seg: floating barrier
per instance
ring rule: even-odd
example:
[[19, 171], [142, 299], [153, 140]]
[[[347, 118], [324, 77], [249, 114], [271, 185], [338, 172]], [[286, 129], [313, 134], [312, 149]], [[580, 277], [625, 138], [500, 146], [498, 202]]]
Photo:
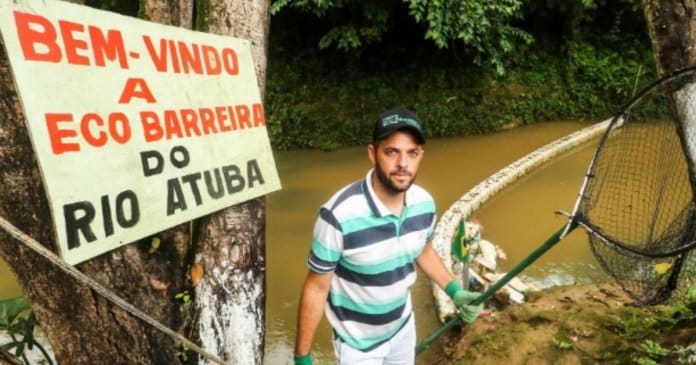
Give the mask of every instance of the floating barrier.
[[[446, 267], [453, 271], [456, 263], [452, 258], [451, 247], [452, 240], [457, 231], [460, 220], [469, 218], [471, 213], [497, 193], [520, 178], [537, 169], [547, 162], [593, 139], [597, 138], [605, 132], [611, 119], [609, 119], [568, 135], [550, 143], [528, 154], [495, 173], [471, 189], [455, 202], [443, 214], [436, 225], [432, 245], [442, 260]], [[446, 293], [433, 282], [432, 286], [439, 318], [443, 323], [455, 315], [456, 311], [454, 306]]]

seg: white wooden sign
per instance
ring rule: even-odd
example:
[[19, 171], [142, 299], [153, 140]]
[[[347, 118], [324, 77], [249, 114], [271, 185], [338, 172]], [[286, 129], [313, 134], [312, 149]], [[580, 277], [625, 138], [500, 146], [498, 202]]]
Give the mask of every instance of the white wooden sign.
[[0, 4], [0, 28], [25, 114], [28, 128], [47, 192], [62, 256], [68, 263], [75, 264], [133, 241], [195, 218], [279, 189], [280, 185], [266, 129], [265, 118], [248, 41], [171, 27], [56, 0], [2, 0]]

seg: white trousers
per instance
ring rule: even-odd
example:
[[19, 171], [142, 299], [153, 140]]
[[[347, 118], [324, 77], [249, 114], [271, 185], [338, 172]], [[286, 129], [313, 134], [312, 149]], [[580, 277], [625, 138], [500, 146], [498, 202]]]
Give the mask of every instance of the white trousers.
[[363, 352], [348, 345], [339, 338], [334, 336], [333, 343], [338, 365], [413, 365], [415, 360], [416, 333], [413, 313], [407, 322], [391, 339], [368, 352]]

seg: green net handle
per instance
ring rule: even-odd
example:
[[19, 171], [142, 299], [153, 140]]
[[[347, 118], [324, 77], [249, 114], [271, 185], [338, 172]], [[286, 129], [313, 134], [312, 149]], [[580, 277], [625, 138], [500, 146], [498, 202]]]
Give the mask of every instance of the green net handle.
[[[571, 219], [571, 221], [549, 237], [543, 244], [538, 247], [500, 279], [493, 284], [480, 296], [470, 303], [476, 305], [483, 303], [494, 295], [498, 290], [504, 286], [513, 278], [530, 265], [561, 240], [566, 235], [578, 226]], [[420, 354], [430, 346], [438, 337], [461, 321], [460, 316], [456, 316], [443, 325], [430, 336], [416, 346], [415, 351], [416, 355]]]

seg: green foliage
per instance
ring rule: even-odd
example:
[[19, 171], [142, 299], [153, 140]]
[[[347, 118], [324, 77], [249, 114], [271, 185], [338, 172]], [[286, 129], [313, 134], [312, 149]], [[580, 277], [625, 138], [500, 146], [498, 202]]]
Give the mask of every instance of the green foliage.
[[[505, 58], [514, 54], [520, 47], [532, 43], [533, 39], [530, 34], [512, 23], [521, 17], [522, 0], [480, 1], [471, 0], [455, 1], [404, 0], [400, 3], [392, 1], [372, 0], [277, 0], [272, 3], [271, 13], [278, 16], [283, 9], [292, 8], [311, 14], [326, 21], [330, 25], [319, 41], [320, 49], [336, 48], [345, 51], [353, 51], [383, 40], [386, 33], [391, 30], [398, 32], [406, 28], [413, 28], [421, 24], [425, 25], [423, 38], [431, 41], [440, 48], [446, 48], [457, 42], [463, 44], [467, 53], [472, 55], [474, 63], [478, 65], [491, 64], [499, 75], [503, 75], [505, 68]], [[398, 14], [405, 2], [412, 24], [406, 26]]]
[[498, 75], [504, 74], [505, 67], [504, 62], [505, 57], [512, 55], [522, 46], [532, 44], [533, 38], [529, 33], [513, 25], [513, 21], [520, 18], [521, 0], [479, 1], [467, 0], [452, 2], [447, 1], [407, 0], [410, 13], [418, 23], [423, 22], [428, 23], [425, 38], [431, 40], [440, 48], [446, 48], [452, 41], [461, 41], [472, 55], [476, 65], [485, 65], [484, 60], [488, 60]]
[[[646, 81], [654, 79], [656, 73], [646, 71], [656, 69], [651, 63], [651, 55], [646, 53], [646, 47], [626, 48], [619, 52], [611, 48], [601, 48], [586, 42], [571, 42], [568, 46], [568, 65], [565, 76], [569, 82], [569, 95], [574, 98], [585, 98], [588, 103], [585, 108], [609, 114], [614, 112], [636, 92], [636, 79]], [[589, 111], [582, 111], [579, 116], [584, 116]], [[604, 95], [610, 98], [600, 97]]]
[[[615, 328], [618, 335], [624, 342], [607, 344], [607, 346], [617, 351], [611, 358], [617, 360], [621, 363], [629, 363], [625, 360], [619, 360], [624, 357], [629, 358], [635, 363], [648, 365], [662, 363], [665, 357], [672, 352], [668, 347], [674, 346], [676, 348], [692, 335], [694, 326], [696, 322], [696, 313], [690, 308], [683, 304], [638, 308], [631, 308], [629, 313], [624, 313]], [[615, 327], [609, 323], [608, 328]]]
[[271, 5], [271, 14], [278, 15], [281, 10], [288, 8], [293, 8], [326, 20], [331, 24], [329, 30], [324, 33], [319, 42], [320, 49], [326, 49], [332, 47], [345, 51], [351, 51], [371, 43], [381, 41], [384, 34], [387, 30], [389, 18], [389, 3], [379, 0], [339, 0], [335, 1], [329, 0], [274, 0]]
[[189, 348], [185, 345], [182, 344], [177, 350], [176, 355], [183, 363], [187, 362], [189, 358]]
[[[424, 119], [429, 137], [443, 137], [492, 132], [504, 127], [550, 120], [603, 120], [613, 115], [635, 92], [655, 79], [656, 72], [650, 44], [647, 40], [636, 0], [550, 1], [464, 1], [456, 2], [413, 0], [391, 1], [279, 0], [274, 3], [274, 27], [271, 32], [265, 105], [270, 137], [275, 149], [308, 148], [329, 149], [346, 145], [363, 144], [369, 140], [374, 117], [390, 106], [404, 105], [413, 109]], [[577, 32], [556, 38], [554, 28], [539, 29], [531, 26], [538, 19], [549, 19], [563, 24], [570, 17], [576, 17]], [[330, 49], [318, 50], [311, 42], [320, 42], [318, 33], [327, 37], [321, 46], [347, 48], [361, 44], [360, 49], [346, 53]], [[364, 43], [360, 29], [374, 28], [373, 40], [378, 40], [382, 29], [386, 30], [379, 45]], [[540, 41], [528, 46], [518, 38], [525, 37], [527, 28]], [[656, 101], [654, 109], [644, 108], [640, 110], [653, 115], [666, 112]], [[386, 28], [374, 27], [374, 24], [387, 24]], [[375, 14], [367, 22], [365, 14]]]
[[556, 347], [561, 350], [571, 349], [572, 347], [573, 346], [569, 343], [562, 340], [559, 340], [555, 338], [552, 339], [552, 340], [555, 347]]
[[25, 297], [17, 297], [0, 301], [0, 329], [5, 329], [23, 312], [29, 310], [29, 306], [27, 301]]
[[650, 358], [642, 357], [643, 356], [639, 357], [635, 360], [638, 365], [657, 365], [659, 364]]
[[[412, 108], [425, 122], [426, 134], [431, 137], [445, 137], [472, 134], [490, 133], [508, 125], [521, 125], [547, 120], [603, 120], [609, 117], [639, 89], [656, 78], [649, 45], [628, 44], [627, 49], [608, 49], [585, 42], [575, 42], [561, 55], [551, 48], [530, 49], [519, 54], [504, 76], [497, 76], [493, 67], [482, 67], [459, 61], [457, 54], [444, 51], [429, 52], [427, 46], [414, 44], [406, 55], [387, 47], [375, 53], [365, 52], [357, 63], [353, 58], [338, 59], [318, 51], [295, 58], [272, 47], [269, 65], [265, 104], [270, 138], [275, 149], [311, 148], [330, 149], [340, 146], [362, 144], [369, 141], [374, 117], [389, 106], [402, 105]], [[407, 54], [428, 55], [408, 58]]]
[[650, 326], [666, 330], [668, 331], [679, 327], [681, 324], [692, 321], [696, 321], [696, 311], [690, 305], [682, 303], [676, 303], [676, 304], [662, 308], [658, 311], [658, 315], [652, 318], [647, 318], [646, 321]]
[[15, 356], [22, 358], [25, 364], [29, 365], [30, 363], [25, 354], [25, 350], [33, 350], [34, 346], [38, 348], [47, 362], [52, 365], [53, 363], [50, 356], [42, 346], [38, 343], [34, 337], [34, 330], [37, 325], [37, 321], [34, 315], [30, 310], [28, 303], [25, 297], [20, 297], [3, 300], [0, 300], [0, 331], [6, 331], [12, 340], [8, 343], [1, 345], [0, 346], [7, 350], [14, 350]]
[[175, 295], [175, 299], [177, 299], [181, 302], [183, 306], [187, 306], [191, 304], [192, 302], [191, 297], [188, 291], [186, 290], [178, 293]]
[[632, 336], [639, 331], [640, 325], [637, 314], [634, 312], [629, 316], [621, 319], [620, 323], [621, 323], [623, 329], [622, 334], [628, 337]]
[[641, 345], [641, 347], [646, 354], [652, 359], [658, 359], [670, 353], [670, 350], [662, 347], [661, 345], [647, 338]]
[[693, 285], [689, 288], [688, 293], [688, 305], [692, 306], [695, 305], [696, 305], [696, 285]]
[[603, 37], [613, 29], [620, 29], [622, 34], [634, 37], [641, 34], [645, 35], [646, 28], [644, 23], [641, 4], [640, 0], [547, 0], [543, 1], [533, 0], [527, 0], [523, 9], [525, 22], [530, 31], [544, 39], [554, 38], [569, 41], [577, 40], [596, 35]]

